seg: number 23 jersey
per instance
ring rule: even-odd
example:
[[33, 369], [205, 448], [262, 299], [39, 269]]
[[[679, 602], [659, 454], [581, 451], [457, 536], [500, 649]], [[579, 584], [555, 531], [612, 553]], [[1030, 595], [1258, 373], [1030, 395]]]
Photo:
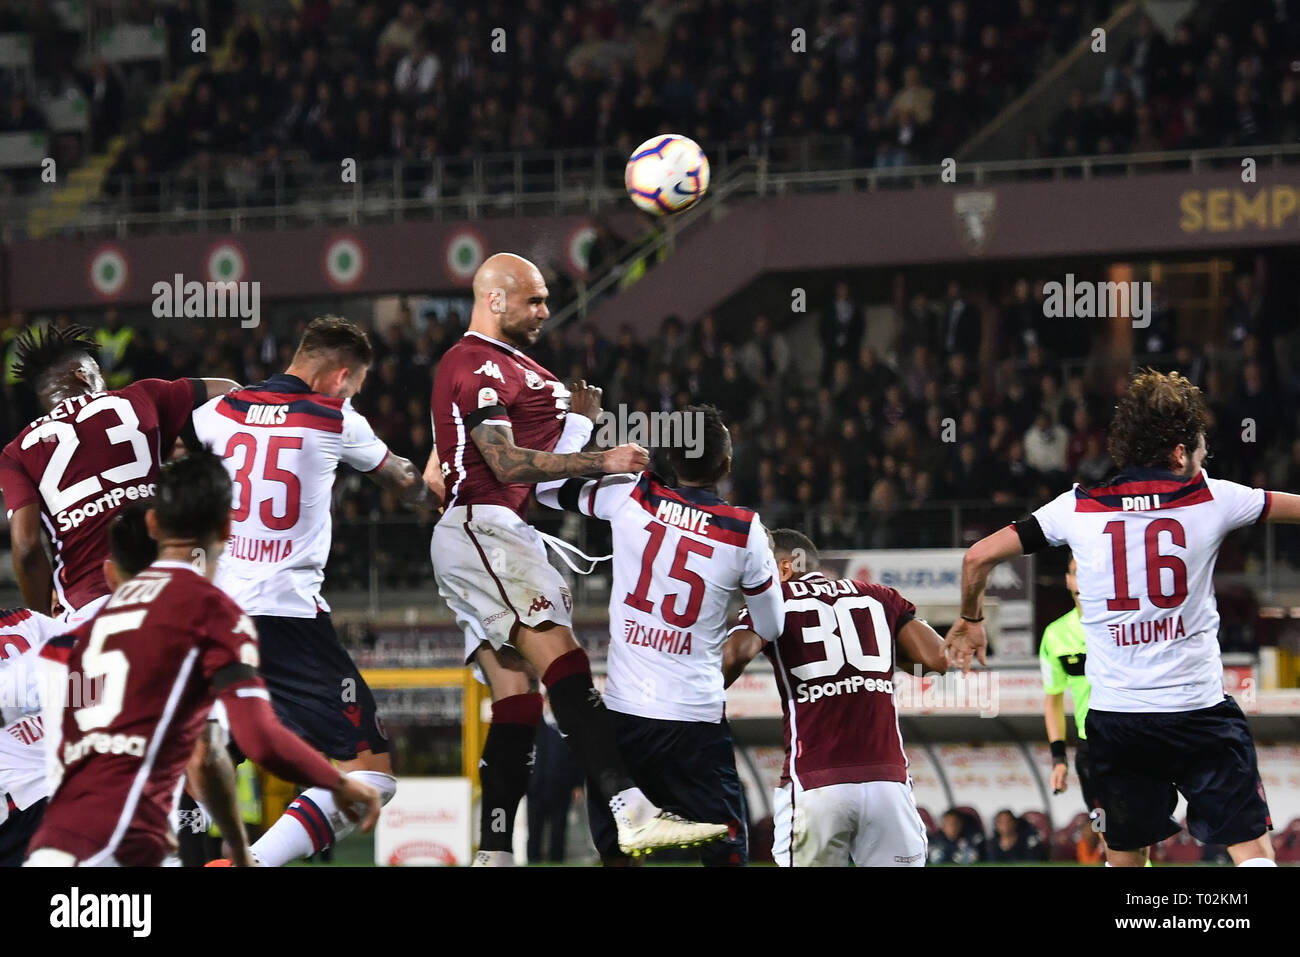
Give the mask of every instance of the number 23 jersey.
[[202, 381], [145, 379], [119, 390], [84, 394], [61, 401], [49, 413], [27, 425], [0, 455], [0, 487], [9, 516], [25, 506], [40, 503], [42, 523], [51, 540], [54, 556], [55, 588], [61, 605], [72, 611], [110, 592], [101, 567], [108, 553], [106, 532], [110, 522], [124, 502], [153, 495], [160, 462], [169, 454], [193, 409], [208, 398]]

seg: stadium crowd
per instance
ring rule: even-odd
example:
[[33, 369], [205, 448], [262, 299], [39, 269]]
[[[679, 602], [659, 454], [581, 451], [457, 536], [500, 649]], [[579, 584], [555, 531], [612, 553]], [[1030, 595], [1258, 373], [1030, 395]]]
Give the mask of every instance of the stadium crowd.
[[1101, 87], [1090, 94], [1082, 89], [1071, 90], [1066, 105], [1047, 129], [1030, 131], [1025, 144], [1025, 158], [1154, 152], [1168, 150], [1295, 143], [1300, 136], [1300, 6], [1292, 0], [1279, 4], [1266, 0], [1228, 5], [1201, 0], [1179, 23], [1169, 42], [1147, 16], [1139, 21], [1137, 35], [1124, 47], [1117, 63], [1107, 68]]
[[[710, 148], [724, 142], [756, 149], [773, 139], [824, 136], [849, 146], [852, 165], [899, 166], [947, 157], [1083, 34], [1084, 24], [1108, 13], [1109, 2], [926, 3], [904, 0], [860, 7], [823, 0], [803, 0], [761, 11], [743, 0], [588, 0], [566, 3], [361, 0], [306, 0], [297, 9], [265, 16], [236, 14], [228, 58], [168, 95], [159, 120], [122, 108], [123, 67], [98, 61], [84, 66], [62, 57], [46, 85], [78, 84], [92, 97], [93, 150], [117, 132], [127, 136], [106, 187], [140, 212], [200, 202], [219, 209], [259, 191], [301, 183], [305, 162], [402, 160], [409, 195], [429, 195], [431, 159], [517, 150], [610, 147], [628, 151], [651, 131], [672, 127]], [[195, 61], [185, 42], [197, 22], [190, 0], [157, 10], [138, 0], [139, 16], [153, 15], [165, 31], [176, 68]], [[188, 187], [161, 194], [159, 173], [177, 173]], [[29, 129], [43, 124], [26, 100]], [[503, 47], [489, 44], [499, 26]]]

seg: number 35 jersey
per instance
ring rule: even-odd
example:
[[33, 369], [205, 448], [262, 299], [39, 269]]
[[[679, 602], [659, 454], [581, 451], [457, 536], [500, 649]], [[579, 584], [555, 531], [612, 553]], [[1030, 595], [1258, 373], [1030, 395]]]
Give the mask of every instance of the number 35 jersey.
[[1213, 573], [1220, 545], [1230, 531], [1263, 519], [1268, 509], [1268, 492], [1205, 476], [1203, 470], [1189, 480], [1161, 470], [1135, 469], [1122, 472], [1106, 485], [1087, 489], [1077, 485], [1015, 525], [1027, 553], [1047, 545], [1069, 545], [1076, 560], [1080, 607], [1087, 646], [1085, 673], [1092, 687], [1090, 709], [1099, 711], [1164, 712], [1195, 710], [1215, 705], [1223, 699], [1222, 665], [1218, 640], [1219, 618], [1213, 587]]
[[351, 401], [315, 393], [297, 376], [278, 374], [263, 382], [215, 399], [194, 412], [195, 434], [222, 456], [233, 483], [232, 532], [214, 582], [250, 615], [310, 618], [330, 609], [320, 593], [332, 537], [331, 501], [336, 469], [341, 461], [364, 473], [381, 466], [390, 453], [365, 419], [351, 407]]
[[124, 502], [153, 495], [160, 463], [170, 452], [195, 406], [207, 400], [206, 388], [200, 380], [143, 379], [117, 391], [89, 393], [62, 401], [46, 415], [30, 423], [0, 454], [0, 488], [9, 517], [29, 504], [40, 503], [42, 523], [51, 540], [54, 558], [55, 588], [60, 604], [71, 612], [110, 592], [101, 567], [108, 554], [107, 527]]

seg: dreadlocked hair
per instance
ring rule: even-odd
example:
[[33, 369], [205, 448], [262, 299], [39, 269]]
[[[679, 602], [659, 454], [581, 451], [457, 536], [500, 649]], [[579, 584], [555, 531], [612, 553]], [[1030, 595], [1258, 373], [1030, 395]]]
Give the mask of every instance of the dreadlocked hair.
[[90, 330], [81, 326], [70, 326], [63, 329], [47, 326], [29, 328], [20, 334], [15, 343], [13, 371], [14, 379], [34, 386], [40, 377], [68, 359], [83, 355], [94, 358], [98, 350], [97, 344]]

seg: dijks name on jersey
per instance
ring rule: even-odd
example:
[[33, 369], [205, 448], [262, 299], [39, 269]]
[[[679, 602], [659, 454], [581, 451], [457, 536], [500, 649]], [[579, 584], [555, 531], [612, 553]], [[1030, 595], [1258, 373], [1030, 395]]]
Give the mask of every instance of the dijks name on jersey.
[[255, 404], [249, 406], [245, 414], [245, 423], [252, 425], [283, 425], [287, 417], [287, 407], [283, 405], [275, 405]]

